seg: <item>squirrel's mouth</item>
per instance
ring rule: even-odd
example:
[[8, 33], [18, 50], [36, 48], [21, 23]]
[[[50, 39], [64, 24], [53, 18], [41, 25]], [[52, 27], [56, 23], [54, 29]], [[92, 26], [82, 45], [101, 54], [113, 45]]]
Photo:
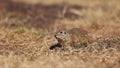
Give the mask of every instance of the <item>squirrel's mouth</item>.
[[55, 35], [55, 38], [58, 39], [57, 35]]
[[62, 39], [58, 37], [57, 36], [56, 34], [55, 37], [58, 41], [62, 41]]

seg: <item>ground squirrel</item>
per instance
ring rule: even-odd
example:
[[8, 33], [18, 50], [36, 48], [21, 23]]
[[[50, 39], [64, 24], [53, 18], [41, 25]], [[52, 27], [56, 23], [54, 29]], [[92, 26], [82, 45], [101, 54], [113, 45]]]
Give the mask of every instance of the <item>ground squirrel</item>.
[[81, 28], [72, 28], [74, 29], [66, 30], [61, 30], [56, 32], [55, 35], [55, 36], [59, 43], [63, 48], [65, 48], [69, 46], [73, 46], [80, 45], [88, 43], [90, 38], [88, 34], [88, 32]]

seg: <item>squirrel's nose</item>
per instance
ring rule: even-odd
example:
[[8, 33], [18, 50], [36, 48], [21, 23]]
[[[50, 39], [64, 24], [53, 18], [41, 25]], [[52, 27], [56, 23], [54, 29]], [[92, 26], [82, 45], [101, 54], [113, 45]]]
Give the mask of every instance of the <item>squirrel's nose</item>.
[[57, 37], [57, 35], [53, 35], [55, 36], [56, 39]]

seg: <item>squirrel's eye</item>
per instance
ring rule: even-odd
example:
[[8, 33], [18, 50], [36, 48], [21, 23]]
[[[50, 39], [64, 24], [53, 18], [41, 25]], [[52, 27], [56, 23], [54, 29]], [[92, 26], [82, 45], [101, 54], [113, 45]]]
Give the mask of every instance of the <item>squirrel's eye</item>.
[[63, 33], [66, 34], [66, 32]]
[[62, 33], [64, 32], [59, 32]]

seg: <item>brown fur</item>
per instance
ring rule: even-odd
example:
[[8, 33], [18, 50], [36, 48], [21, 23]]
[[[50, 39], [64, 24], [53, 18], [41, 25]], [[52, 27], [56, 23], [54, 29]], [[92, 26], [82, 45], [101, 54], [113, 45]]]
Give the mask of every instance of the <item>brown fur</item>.
[[55, 36], [59, 43], [64, 47], [69, 46], [73, 46], [83, 44], [85, 44], [89, 42], [90, 38], [88, 34], [88, 32], [81, 28], [72, 28], [74, 29], [67, 30], [63, 30], [56, 32]]

